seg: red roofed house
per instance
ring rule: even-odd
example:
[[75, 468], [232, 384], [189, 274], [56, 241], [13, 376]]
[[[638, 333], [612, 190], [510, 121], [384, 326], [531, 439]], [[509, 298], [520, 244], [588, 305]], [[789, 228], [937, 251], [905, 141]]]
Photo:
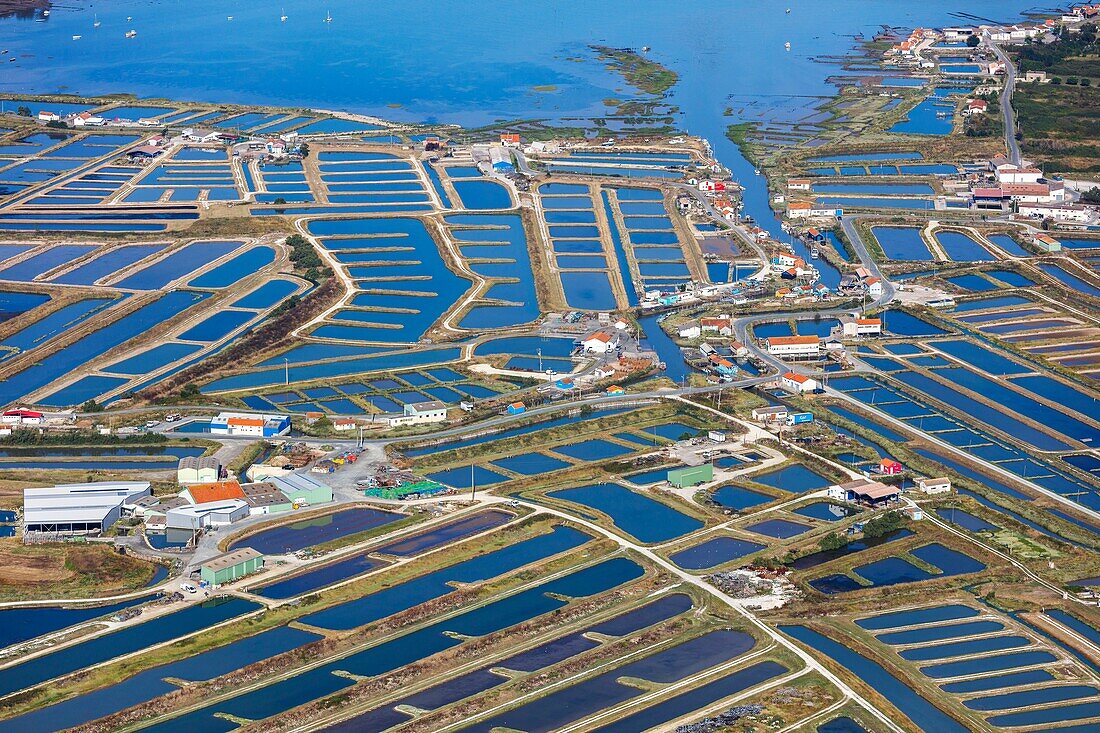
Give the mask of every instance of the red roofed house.
[[976, 99], [968, 102], [964, 112], [966, 115], [985, 114], [988, 110], [988, 102], [980, 99]]
[[45, 123], [61, 121], [61, 116], [56, 112], [45, 110], [40, 110], [37, 116], [39, 121]]
[[0, 421], [5, 424], [41, 425], [44, 420], [42, 412], [23, 409], [13, 409], [4, 412]]
[[898, 461], [888, 458], [883, 458], [878, 465], [878, 473], [886, 475], [897, 475], [902, 473], [904, 469], [903, 465]]
[[191, 485], [179, 495], [193, 504], [202, 504], [233, 499], [244, 500], [245, 493], [237, 481], [224, 481], [220, 482]]
[[703, 317], [699, 322], [702, 333], [716, 333], [722, 336], [733, 336], [733, 328], [732, 321], [728, 318], [723, 318]]
[[817, 356], [820, 351], [820, 339], [816, 336], [775, 336], [764, 339], [766, 348], [770, 354], [782, 356]]
[[604, 331], [598, 331], [585, 338], [582, 342], [582, 346], [585, 352], [596, 353], [606, 353], [615, 350], [618, 346], [618, 338]]
[[787, 372], [780, 378], [780, 386], [792, 392], [799, 393], [808, 393], [813, 392], [819, 388], [819, 383], [815, 380], [809, 377], [792, 372]]
[[519, 147], [521, 144], [521, 137], [519, 134], [505, 133], [500, 134], [500, 144], [506, 147]]

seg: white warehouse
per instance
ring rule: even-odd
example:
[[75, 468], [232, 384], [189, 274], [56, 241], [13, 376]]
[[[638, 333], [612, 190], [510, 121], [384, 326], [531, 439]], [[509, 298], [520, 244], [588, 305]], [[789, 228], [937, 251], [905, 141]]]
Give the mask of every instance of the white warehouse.
[[120, 517], [123, 504], [130, 503], [142, 497], [151, 496], [151, 483], [142, 481], [128, 482], [124, 481], [58, 485], [53, 487], [24, 489], [24, 531], [70, 534], [91, 533], [107, 529]]

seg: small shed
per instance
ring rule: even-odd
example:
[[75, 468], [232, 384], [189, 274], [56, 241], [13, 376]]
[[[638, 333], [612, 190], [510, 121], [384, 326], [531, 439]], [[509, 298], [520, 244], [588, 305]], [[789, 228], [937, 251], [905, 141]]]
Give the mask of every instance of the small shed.
[[690, 487], [712, 481], [714, 477], [714, 467], [712, 463], [707, 463], [699, 466], [690, 466], [669, 471], [667, 479], [669, 483], [678, 488]]
[[264, 556], [255, 550], [246, 547], [210, 559], [200, 565], [200, 576], [202, 580], [212, 585], [221, 585], [259, 571], [264, 568]]

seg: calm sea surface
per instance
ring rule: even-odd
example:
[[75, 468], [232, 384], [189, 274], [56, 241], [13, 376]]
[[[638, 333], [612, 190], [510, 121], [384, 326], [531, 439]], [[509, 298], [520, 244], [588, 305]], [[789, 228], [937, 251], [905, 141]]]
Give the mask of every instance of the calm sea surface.
[[[8, 48], [18, 61], [3, 64], [0, 92], [130, 93], [184, 100], [300, 106], [372, 114], [394, 120], [482, 125], [495, 120], [599, 115], [607, 110], [603, 101], [633, 96], [621, 79], [593, 59], [588, 43], [651, 48], [652, 57], [679, 72], [681, 79], [669, 100], [682, 110], [681, 128], [710, 139], [719, 158], [747, 185], [746, 210], [764, 224], [772, 222], [765, 187], [752, 184], [753, 169], [723, 137], [728, 123], [743, 120], [795, 120], [811, 115], [815, 98], [833, 92], [825, 80], [838, 69], [813, 57], [849, 53], [858, 32], [870, 37], [884, 25], [905, 27], [953, 25], [976, 22], [954, 15], [959, 10], [994, 21], [1011, 21], [1035, 5], [1017, 0], [927, 0], [918, 4], [893, 0], [791, 0], [720, 3], [660, 0], [606, 0], [588, 3], [557, 1], [513, 4], [465, 0], [435, 0], [429, 3], [347, 0], [263, 2], [256, 0], [114, 0], [108, 3], [73, 2], [56, 8], [45, 22], [14, 18], [0, 20], [0, 48]], [[133, 40], [122, 37], [131, 28], [139, 34]], [[554, 91], [535, 91], [536, 86], [552, 86]], [[93, 29], [93, 13], [102, 25]]]

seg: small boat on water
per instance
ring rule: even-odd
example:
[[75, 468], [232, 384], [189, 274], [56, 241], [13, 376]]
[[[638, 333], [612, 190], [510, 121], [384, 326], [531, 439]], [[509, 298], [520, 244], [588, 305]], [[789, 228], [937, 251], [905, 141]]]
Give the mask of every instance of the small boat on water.
[[44, 9], [42, 12], [42, 17], [49, 17], [51, 11], [48, 9]]
[[72, 40], [77, 41], [75, 40], [79, 40], [83, 37], [80, 35], [73, 35], [72, 38]]
[[285, 22], [288, 20], [288, 16], [285, 13], [285, 9], [281, 10], [280, 22]]
[[820, 250], [815, 246], [810, 249], [810, 257], [815, 260], [820, 257]]
[[133, 20], [132, 16], [127, 16], [126, 18], [127, 22], [129, 22]]
[[330, 23], [334, 20], [333, 19], [330, 12], [326, 11], [326, 16], [324, 20], [325, 23]]
[[229, 15], [231, 16], [227, 16], [227, 21], [231, 21], [233, 20], [233, 16]]
[[97, 14], [94, 14], [94, 17], [93, 28], [97, 28], [101, 26], [101, 22], [97, 20], [99, 19], [98, 18]]
[[788, 40], [785, 44], [785, 49], [788, 51], [792, 50], [791, 49], [791, 44]]
[[130, 30], [125, 33], [125, 37], [129, 39], [136, 38], [137, 34], [136, 30]]

